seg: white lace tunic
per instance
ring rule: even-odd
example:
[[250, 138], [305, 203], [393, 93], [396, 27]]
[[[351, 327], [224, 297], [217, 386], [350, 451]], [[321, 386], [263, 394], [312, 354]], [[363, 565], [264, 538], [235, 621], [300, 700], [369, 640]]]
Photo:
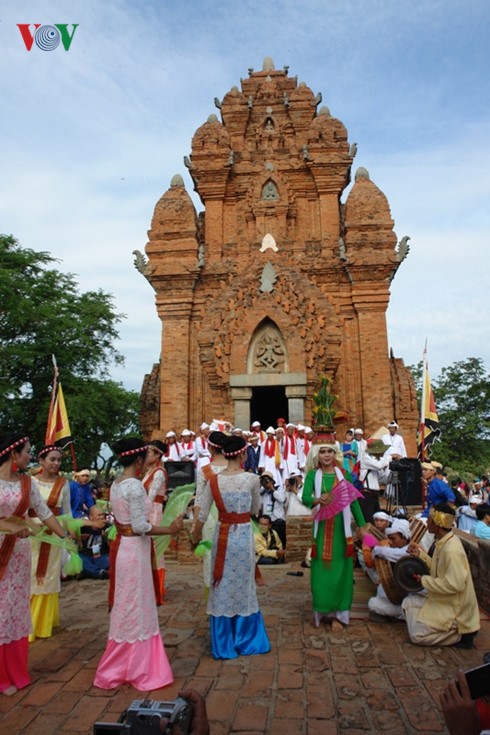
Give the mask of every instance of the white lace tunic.
[[[16, 641], [27, 636], [32, 631], [30, 614], [31, 550], [29, 538], [21, 539], [17, 537], [13, 551], [0, 584], [0, 645]], [[21, 496], [20, 481], [10, 482], [0, 480], [0, 517], [5, 518], [12, 515], [20, 502]], [[42, 498], [35, 480], [31, 477], [31, 488], [29, 502], [29, 507], [34, 509], [39, 518], [43, 521], [51, 516], [51, 512]], [[0, 548], [6, 535], [0, 533]]]
[[[155, 601], [151, 567], [151, 537], [143, 535], [121, 536], [116, 562], [116, 571], [114, 605], [111, 612], [109, 636], [109, 640], [131, 643], [148, 639], [160, 632]], [[116, 481], [112, 484], [110, 497], [114, 515], [118, 523], [131, 526], [135, 534], [144, 534], [152, 528], [148, 520], [152, 506], [142, 483], [136, 479], [127, 479], [120, 481]]]
[[[255, 576], [255, 553], [252, 528], [250, 522], [230, 526], [223, 576], [219, 584], [215, 588], [211, 583], [207, 611], [210, 615], [232, 617], [239, 615], [244, 617], [259, 611], [256, 593]], [[243, 472], [235, 475], [218, 475], [218, 483], [225, 507], [228, 512], [242, 513], [249, 512], [253, 514], [257, 513], [260, 507], [259, 478], [255, 475]], [[199, 520], [205, 521], [210, 510], [212, 497], [209, 484], [207, 484], [202, 495]], [[216, 555], [218, 534], [220, 524], [218, 520], [215, 531], [213, 543], [211, 567], [213, 569]]]
[[[32, 554], [31, 567], [31, 594], [46, 594], [59, 593], [61, 588], [60, 577], [62, 554], [62, 547], [50, 546], [49, 561], [43, 584], [38, 584], [36, 572], [39, 558], [40, 542], [31, 539], [31, 550]], [[66, 481], [60, 494], [57, 505], [60, 509], [61, 514], [66, 515], [71, 515], [70, 494], [69, 482]], [[48, 483], [38, 480], [37, 482], [41, 496], [46, 503], [49, 498], [53, 487], [53, 483]]]

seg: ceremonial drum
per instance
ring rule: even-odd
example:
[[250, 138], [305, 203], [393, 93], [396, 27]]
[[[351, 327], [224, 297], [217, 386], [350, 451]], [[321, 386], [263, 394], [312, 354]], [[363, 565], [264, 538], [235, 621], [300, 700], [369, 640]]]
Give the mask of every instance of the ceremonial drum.
[[375, 565], [379, 580], [389, 601], [396, 605], [400, 605], [402, 601], [407, 594], [399, 585], [395, 579], [393, 571], [394, 564], [384, 559], [376, 557], [375, 560]]
[[419, 544], [421, 540], [425, 534], [427, 530], [427, 526], [422, 519], [417, 518], [413, 518], [410, 523], [411, 542]]
[[367, 532], [379, 541], [381, 541], [386, 540], [387, 536], [374, 525], [368, 522], [367, 527]]

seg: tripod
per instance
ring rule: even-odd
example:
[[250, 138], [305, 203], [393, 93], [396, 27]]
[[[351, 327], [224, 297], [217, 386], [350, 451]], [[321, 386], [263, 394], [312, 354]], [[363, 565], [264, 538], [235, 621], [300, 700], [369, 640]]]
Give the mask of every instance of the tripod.
[[398, 510], [402, 510], [404, 517], [408, 519], [408, 515], [405, 494], [401, 485], [398, 471], [392, 470], [390, 474], [390, 481], [387, 486], [386, 491], [386, 496], [387, 500], [386, 507], [386, 511], [389, 515], [393, 515]]

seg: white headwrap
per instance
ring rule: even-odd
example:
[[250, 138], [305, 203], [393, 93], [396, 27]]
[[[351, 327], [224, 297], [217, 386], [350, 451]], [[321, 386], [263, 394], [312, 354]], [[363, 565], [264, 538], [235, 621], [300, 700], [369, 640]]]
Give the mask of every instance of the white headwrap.
[[409, 522], [403, 519], [393, 519], [392, 523], [390, 527], [386, 529], [385, 534], [390, 535], [396, 533], [400, 533], [405, 539], [410, 540], [410, 535], [411, 537]]

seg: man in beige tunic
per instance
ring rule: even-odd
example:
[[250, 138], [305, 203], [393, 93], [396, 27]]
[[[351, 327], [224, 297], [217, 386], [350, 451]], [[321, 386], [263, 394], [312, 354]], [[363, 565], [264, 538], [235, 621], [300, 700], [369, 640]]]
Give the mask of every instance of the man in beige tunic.
[[409, 553], [420, 557], [428, 566], [431, 573], [418, 577], [426, 593], [407, 596], [402, 604], [411, 641], [419, 645], [454, 645], [461, 648], [473, 648], [473, 639], [480, 627], [479, 611], [468, 560], [461, 541], [452, 531], [455, 519], [455, 510], [449, 504], [440, 504], [431, 508], [428, 520], [428, 531], [435, 535], [435, 550], [432, 559], [417, 544], [411, 544], [408, 549]]

